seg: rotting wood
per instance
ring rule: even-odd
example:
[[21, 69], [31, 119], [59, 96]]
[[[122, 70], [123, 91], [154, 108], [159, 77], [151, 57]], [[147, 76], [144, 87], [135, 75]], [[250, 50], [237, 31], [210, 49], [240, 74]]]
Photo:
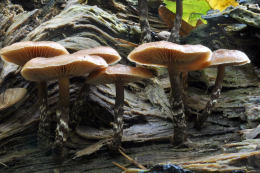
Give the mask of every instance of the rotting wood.
[[84, 156], [86, 156], [94, 153], [100, 150], [101, 147], [105, 146], [112, 141], [110, 140], [112, 139], [103, 139], [105, 140], [100, 140], [100, 141], [92, 145], [88, 146], [88, 147], [83, 149], [76, 152], [74, 157], [72, 158], [74, 159]]
[[[195, 130], [192, 123], [189, 123], [188, 131], [189, 137], [193, 144], [193, 148], [176, 148], [169, 145], [168, 139], [172, 129], [167, 109], [169, 104], [164, 101], [169, 95], [169, 83], [167, 77], [162, 77], [159, 81], [161, 86], [160, 90], [148, 82], [131, 84], [125, 87], [126, 91], [125, 112], [124, 117], [125, 125], [124, 129], [128, 136], [123, 139], [123, 147], [125, 147], [128, 155], [147, 167], [150, 167], [155, 164], [175, 159], [176, 163], [187, 162], [191, 159], [201, 157], [210, 156], [222, 153], [222, 145], [241, 140], [238, 131], [240, 126], [245, 126], [257, 122], [256, 117], [245, 118], [251, 110], [252, 106], [256, 105], [256, 100], [259, 95], [259, 79], [255, 78], [256, 74], [251, 72], [252, 66], [248, 67], [228, 70], [235, 72], [240, 78], [234, 82], [228, 82], [234, 74], [232, 73], [224, 85], [224, 91], [219, 103], [216, 107], [210, 120], [206, 122], [206, 128], [200, 131]], [[70, 158], [62, 164], [55, 162], [49, 152], [40, 150], [36, 146], [36, 132], [39, 115], [35, 87], [30, 83], [23, 80], [18, 73], [12, 73], [5, 75], [1, 86], [1, 90], [12, 87], [26, 87], [30, 92], [27, 99], [18, 107], [13, 107], [12, 112], [0, 122], [0, 161], [9, 167], [0, 167], [0, 171], [9, 172], [20, 172], [28, 170], [34, 172], [53, 172], [53, 170], [57, 170], [61, 172], [105, 172], [109, 169], [112, 173], [121, 171], [110, 163], [113, 161], [126, 164], [122, 157], [110, 155], [107, 149], [102, 147], [94, 154], [73, 160]], [[133, 30], [127, 30], [126, 34], [116, 34], [106, 26], [98, 23], [84, 25], [84, 21], [89, 16], [85, 16], [84, 20], [78, 26], [78, 22], [70, 23], [63, 28], [47, 28], [43, 29], [44, 22], [41, 29], [33, 25], [34, 31], [29, 32], [31, 37], [26, 36], [26, 39], [51, 40], [60, 41], [74, 36], [74, 34], [81, 38], [90, 38], [95, 40], [102, 45], [110, 45], [119, 50], [120, 54], [125, 58], [130, 49], [124, 47], [120, 47], [119, 41], [113, 40], [115, 37], [137, 43], [141, 32], [132, 34]], [[85, 99], [85, 104], [80, 111], [82, 118], [81, 125], [95, 128], [102, 131], [105, 129], [112, 129], [109, 122], [112, 122], [112, 106], [114, 102], [115, 94], [114, 86], [109, 85], [92, 87], [90, 97]], [[201, 79], [197, 78], [191, 84], [187, 93], [187, 104], [196, 111], [200, 111], [205, 105], [207, 101], [206, 89], [200, 86], [208, 85]], [[97, 140], [89, 139], [85, 139], [76, 134], [71, 134], [72, 138], [70, 148], [72, 155], [88, 146], [96, 143], [102, 137], [96, 137]], [[48, 84], [49, 91], [48, 93], [50, 105], [49, 115], [55, 117], [55, 112], [57, 105], [58, 92], [57, 82], [52, 81]], [[72, 78], [70, 91], [71, 99], [72, 104], [78, 96], [81, 86], [82, 78]], [[128, 11], [126, 12], [135, 17], [131, 18], [126, 25], [138, 25], [136, 15]], [[164, 99], [160, 101], [160, 92], [167, 91]], [[76, 29], [74, 33], [67, 31], [66, 27]], [[96, 136], [87, 129], [87, 134], [91, 137]], [[209, 80], [214, 79], [214, 74], [210, 73]], [[238, 106], [241, 108], [239, 114], [233, 112], [237, 110]], [[190, 114], [188, 121], [194, 119], [194, 115]], [[157, 29], [151, 24], [151, 30], [160, 30]], [[246, 123], [247, 118], [252, 122]], [[92, 29], [87, 33], [86, 29]], [[251, 141], [245, 141], [248, 143], [254, 143]], [[243, 83], [240, 80], [248, 82]], [[234, 120], [234, 113], [236, 116]], [[241, 167], [244, 166], [242, 162]]]

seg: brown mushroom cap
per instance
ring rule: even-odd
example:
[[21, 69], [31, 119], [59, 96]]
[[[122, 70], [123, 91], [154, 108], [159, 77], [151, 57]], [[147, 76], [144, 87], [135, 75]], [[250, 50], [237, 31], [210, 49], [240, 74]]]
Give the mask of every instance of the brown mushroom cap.
[[107, 66], [109, 67], [103, 69], [99, 69], [90, 73], [90, 74], [87, 79], [87, 83], [94, 84], [105, 84], [114, 83], [118, 81], [124, 83], [132, 82], [137, 81], [143, 79], [150, 78], [154, 77], [152, 73], [148, 70], [144, 68], [140, 67], [133, 67], [120, 64], [119, 64], [112, 66]]
[[74, 53], [79, 53], [91, 55], [96, 55], [102, 57], [107, 63], [108, 64], [112, 64], [117, 62], [121, 60], [121, 57], [118, 52], [114, 49], [110, 47], [102, 46], [94, 48], [93, 48], [81, 50]]
[[66, 54], [68, 54], [68, 52], [63, 46], [58, 43], [50, 41], [43, 41], [37, 42], [27, 41], [23, 41], [25, 42], [21, 42], [15, 43], [0, 50], [0, 54], [4, 60], [22, 66], [28, 61], [36, 57], [51, 57]]
[[3, 93], [0, 94], [0, 110], [3, 110], [13, 105], [22, 100], [25, 96], [27, 92], [28, 91], [24, 88], [12, 88], [8, 89]]
[[92, 72], [94, 70], [107, 67], [107, 63], [106, 62], [103, 58], [96, 56], [92, 56], [86, 55], [84, 56], [80, 54], [70, 54], [66, 55], [62, 55], [50, 58], [46, 58], [38, 57], [31, 60], [26, 63], [23, 68], [21, 72], [22, 76], [27, 80], [34, 81], [44, 81], [61, 78], [62, 77], [79, 76], [88, 73]]
[[129, 60], [138, 64], [145, 65], [164, 67], [170, 66], [181, 72], [197, 70], [207, 67], [210, 63], [211, 55], [212, 53], [210, 49], [204, 46], [200, 45], [179, 45], [171, 42], [163, 41], [156, 42], [152, 42], [143, 44], [134, 49], [128, 56]]
[[241, 65], [245, 64], [250, 63], [250, 59], [248, 57], [245, 53], [238, 50], [237, 50], [219, 49], [213, 52], [210, 66], [212, 67], [220, 65], [226, 65], [224, 66], [233, 65]]

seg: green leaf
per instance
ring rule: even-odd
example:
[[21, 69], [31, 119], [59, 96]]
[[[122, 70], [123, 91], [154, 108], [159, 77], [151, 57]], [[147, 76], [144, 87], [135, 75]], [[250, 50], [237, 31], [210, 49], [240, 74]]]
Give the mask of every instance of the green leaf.
[[[208, 10], [212, 9], [211, 8], [209, 4], [206, 0], [183, 0], [183, 20], [189, 23], [190, 25], [195, 26], [196, 26], [197, 21], [200, 19], [205, 23], [207, 22], [201, 18], [201, 16], [206, 14]], [[164, 0], [164, 2], [166, 5], [166, 7], [174, 13], [176, 13], [176, 2], [174, 2], [170, 0]]]

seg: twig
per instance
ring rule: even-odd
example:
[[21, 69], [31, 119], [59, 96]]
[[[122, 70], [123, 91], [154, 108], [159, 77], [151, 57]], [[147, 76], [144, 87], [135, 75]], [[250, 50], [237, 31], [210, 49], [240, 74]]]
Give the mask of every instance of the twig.
[[100, 141], [85, 148], [81, 150], [77, 151], [72, 159], [74, 159], [84, 156], [92, 154], [100, 150], [101, 148], [109, 143], [110, 143], [111, 139], [109, 138], [101, 140]]
[[139, 12], [139, 21], [141, 29], [141, 43], [144, 43], [151, 42], [151, 33], [150, 26], [148, 20], [148, 11], [147, 0], [138, 0]]
[[125, 171], [126, 169], [127, 171], [127, 168], [123, 166], [118, 163], [114, 162], [111, 163], [113, 164], [121, 169]]
[[4, 166], [5, 167], [9, 167], [7, 165], [1, 162], [0, 163], [0, 164]]
[[176, 13], [174, 25], [171, 31], [171, 34], [168, 40], [168, 41], [176, 43], [179, 43], [180, 39], [179, 41], [180, 36], [179, 33], [181, 26], [182, 17], [183, 13], [183, 7], [182, 0], [176, 0]]
[[141, 169], [148, 169], [142, 165], [132, 158], [126, 154], [120, 149], [119, 148], [119, 152], [128, 160], [133, 164], [136, 166]]
[[115, 38], [115, 40], [120, 42], [122, 44], [115, 44], [123, 47], [133, 47], [133, 48], [138, 46], [138, 44], [133, 43], [129, 41], [118, 38]]

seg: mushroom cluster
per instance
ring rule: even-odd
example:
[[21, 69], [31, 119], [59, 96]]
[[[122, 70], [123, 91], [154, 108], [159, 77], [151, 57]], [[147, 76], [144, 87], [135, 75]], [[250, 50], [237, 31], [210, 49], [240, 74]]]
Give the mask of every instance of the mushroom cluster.
[[99, 68], [103, 68], [107, 66], [107, 64], [104, 59], [98, 56], [93, 56], [77, 54], [68, 54], [64, 55], [57, 56], [50, 58], [38, 57], [31, 60], [26, 63], [23, 68], [21, 72], [22, 76], [26, 79], [30, 81], [48, 81], [57, 79], [59, 86], [59, 107], [56, 112], [58, 122], [57, 123], [56, 133], [55, 140], [55, 149], [61, 150], [63, 145], [67, 140], [69, 133], [69, 77], [76, 76], [80, 76], [88, 73]]
[[[2, 49], [0, 53], [3, 59], [16, 64], [22, 66], [21, 74], [27, 80], [36, 82], [38, 85], [38, 91], [40, 102], [40, 112], [39, 137], [45, 131], [49, 132], [43, 135], [50, 135], [50, 118], [47, 113], [48, 107], [47, 96], [47, 81], [54, 80], [58, 80], [59, 88], [59, 105], [56, 112], [57, 118], [57, 123], [54, 147], [60, 154], [64, 154], [63, 152], [64, 144], [67, 142], [71, 125], [70, 119], [76, 119], [77, 113], [73, 112], [70, 116], [69, 93], [69, 78], [75, 76], [82, 76], [88, 74], [82, 89], [89, 85], [108, 84], [115, 84], [116, 94], [114, 109], [113, 138], [111, 145], [111, 150], [116, 150], [120, 147], [123, 134], [124, 94], [124, 84], [140, 80], [155, 77], [149, 70], [142, 67], [133, 67], [120, 64], [116, 64], [121, 58], [117, 51], [113, 48], [104, 46], [82, 50], [71, 54], [62, 46], [54, 42], [34, 42], [28, 41], [13, 44]], [[196, 124], [200, 129], [211, 112], [218, 97], [219, 97], [223, 79], [225, 66], [230, 65], [241, 65], [251, 62], [243, 52], [235, 50], [226, 50], [222, 49], [214, 51], [213, 56], [210, 49], [202, 45], [181, 45], [165, 41], [156, 42], [145, 43], [135, 48], [128, 56], [128, 60], [141, 65], [160, 67], [164, 67], [168, 69], [169, 78], [171, 86], [171, 94], [170, 103], [172, 108], [173, 132], [172, 143], [177, 144], [182, 144], [187, 138], [186, 130], [187, 124], [185, 114], [183, 99], [182, 85], [180, 77], [182, 73], [196, 70], [200, 70], [207, 67], [218, 67], [218, 73], [215, 86], [212, 93], [211, 98], [202, 114], [198, 116]]]
[[[149, 70], [139, 67], [132, 67], [120, 64], [112, 65], [120, 61], [121, 58], [117, 51], [110, 47], [99, 47], [83, 50], [73, 53], [76, 54], [87, 54], [92, 56], [94, 55], [102, 57], [110, 66], [106, 67], [107, 68], [98, 69], [89, 74], [86, 80], [86, 82], [82, 88], [86, 90], [86, 86], [90, 85], [107, 84], [115, 84], [116, 92], [116, 96], [114, 109], [113, 138], [110, 148], [115, 151], [119, 148], [121, 143], [123, 132], [123, 118], [124, 108], [123, 110], [124, 102], [124, 84], [131, 82], [135, 82], [136, 81], [153, 77], [153, 74]], [[78, 115], [73, 115], [72, 114], [72, 118], [78, 119], [74, 117]], [[81, 104], [76, 104], [77, 106]], [[76, 112], [71, 112], [73, 114]]]
[[[55, 42], [49, 41], [31, 42], [33, 41], [23, 41], [25, 42], [21, 42], [15, 43], [0, 50], [0, 54], [3, 60], [16, 64], [19, 66], [23, 67], [27, 62], [34, 58], [39, 57], [45, 57], [47, 58], [60, 55], [68, 54], [68, 51], [61, 45]], [[37, 84], [38, 90], [38, 94], [40, 109], [40, 119], [38, 133], [38, 140], [43, 141], [40, 143], [49, 143], [50, 137], [50, 125], [51, 119], [48, 115], [47, 110], [48, 112], [47, 91], [47, 85], [45, 81], [38, 81]]]
[[[114, 123], [113, 127], [114, 131], [114, 137], [112, 143], [111, 148], [115, 150], [119, 148], [121, 142], [123, 130], [123, 120], [124, 90], [123, 85], [126, 83], [152, 77], [154, 76], [149, 70], [139, 67], [132, 67], [121, 65], [107, 66], [109, 65], [117, 63], [121, 58], [117, 51], [110, 47], [104, 47], [104, 46], [83, 50], [70, 54], [68, 52], [64, 47], [54, 42], [36, 42], [29, 41], [25, 42], [20, 42], [6, 47], [1, 50], [0, 53], [3, 59], [21, 66], [22, 67], [21, 74], [26, 80], [36, 82], [38, 85], [38, 91], [40, 102], [40, 121], [38, 134], [39, 144], [42, 144], [41, 136], [50, 137], [50, 124], [51, 120], [47, 113], [48, 108], [47, 95], [47, 81], [54, 80], [58, 80], [59, 88], [59, 105], [56, 112], [57, 118], [57, 123], [54, 146], [54, 151], [62, 155], [64, 147], [69, 135], [70, 129], [69, 90], [69, 78], [75, 76], [81, 76], [86, 74], [90, 74], [86, 81], [85, 85], [94, 84], [99, 84], [114, 83], [116, 87], [116, 98], [114, 110]], [[51, 144], [48, 139], [46, 144]], [[42, 134], [44, 131], [48, 131], [46, 133]]]
[[147, 43], [141, 45], [136, 48], [128, 55], [128, 59], [133, 62], [143, 65], [150, 66], [166, 67], [168, 70], [171, 87], [171, 95], [170, 102], [172, 110], [173, 127], [174, 127], [173, 135], [171, 142], [175, 144], [183, 144], [186, 140], [187, 136], [186, 131], [187, 126], [184, 107], [185, 106], [182, 99], [182, 91], [183, 84], [180, 80], [181, 73], [186, 73], [190, 71], [199, 70], [208, 67], [218, 67], [218, 72], [214, 88], [209, 101], [206, 106], [202, 114], [198, 116], [195, 125], [196, 128], [200, 129], [203, 125], [209, 115], [210, 115], [213, 108], [216, 103], [221, 91], [222, 83], [224, 76], [224, 72], [225, 66], [232, 65], [242, 65], [250, 62], [249, 58], [242, 52], [237, 50], [233, 50], [221, 49], [217, 50], [212, 53], [210, 49], [202, 45], [181, 45], [170, 42], [164, 41], [155, 42]]
[[164, 41], [155, 42], [147, 43], [141, 45], [134, 49], [128, 56], [129, 60], [138, 64], [151, 66], [166, 67], [168, 70], [171, 87], [171, 98], [170, 102], [172, 109], [172, 115], [174, 130], [173, 134], [172, 143], [176, 144], [180, 144], [185, 141], [187, 136], [186, 131], [186, 127], [187, 125], [184, 110], [184, 106], [182, 96], [182, 88], [180, 80], [180, 73], [185, 72], [202, 69], [206, 67], [210, 64], [211, 54], [211, 50], [205, 46], [199, 45], [181, 45], [170, 42]]

